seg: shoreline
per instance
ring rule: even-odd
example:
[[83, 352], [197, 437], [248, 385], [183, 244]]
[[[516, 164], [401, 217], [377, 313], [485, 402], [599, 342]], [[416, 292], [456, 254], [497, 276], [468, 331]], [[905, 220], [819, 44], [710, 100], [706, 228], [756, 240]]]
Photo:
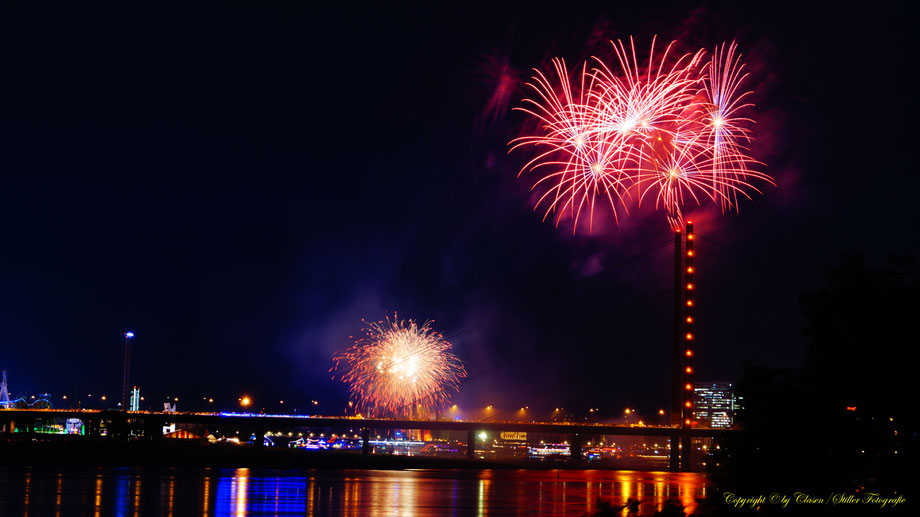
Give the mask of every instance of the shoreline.
[[308, 451], [223, 444], [203, 444], [196, 442], [178, 442], [168, 443], [95, 441], [87, 442], [81, 440], [62, 442], [34, 441], [0, 441], [0, 467], [136, 467], [314, 469], [365, 469], [388, 470], [423, 469], [448, 470], [517, 469], [538, 470], [600, 470], [667, 471], [654, 465], [643, 465], [632, 462], [621, 462], [617, 464], [561, 461], [549, 462], [522, 460], [495, 460], [378, 454], [362, 455], [360, 451]]

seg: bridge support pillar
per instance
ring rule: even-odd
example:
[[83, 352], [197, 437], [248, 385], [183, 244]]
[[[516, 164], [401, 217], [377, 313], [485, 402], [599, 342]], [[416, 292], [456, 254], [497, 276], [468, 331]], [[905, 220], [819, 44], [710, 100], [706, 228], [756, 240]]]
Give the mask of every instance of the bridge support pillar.
[[152, 441], [160, 441], [163, 437], [162, 429], [163, 425], [163, 421], [155, 416], [146, 416], [144, 420], [144, 435], [147, 440]]
[[678, 472], [680, 464], [679, 433], [675, 433], [670, 435], [669, 439], [670, 443], [669, 458], [669, 470], [672, 472]]
[[128, 437], [128, 422], [126, 416], [123, 414], [113, 415], [110, 419], [110, 433], [115, 439], [126, 440]]
[[570, 461], [574, 463], [581, 463], [583, 458], [582, 449], [583, 441], [581, 435], [577, 433], [573, 433], [570, 438]]
[[681, 434], [680, 443], [681, 441], [680, 457], [681, 471], [691, 471], [691, 466], [690, 462], [692, 447], [692, 437], [687, 433]]
[[84, 418], [84, 434], [87, 436], [95, 436], [98, 432], [99, 425], [98, 418]]
[[265, 443], [265, 426], [262, 424], [260, 424], [255, 427], [254, 432], [255, 438], [255, 442], [256, 447], [260, 448], [264, 447]]
[[467, 459], [471, 460], [475, 459], [475, 432], [473, 429], [469, 429], [467, 436]]
[[370, 428], [364, 428], [361, 430], [362, 446], [362, 455], [367, 456], [370, 454], [370, 445], [369, 441], [370, 435]]

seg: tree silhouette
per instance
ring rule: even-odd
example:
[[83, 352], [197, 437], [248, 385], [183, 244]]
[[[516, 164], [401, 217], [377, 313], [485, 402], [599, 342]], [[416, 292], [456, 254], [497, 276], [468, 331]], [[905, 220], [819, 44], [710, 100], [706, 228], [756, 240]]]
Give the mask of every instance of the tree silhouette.
[[[794, 370], [748, 365], [737, 387], [745, 400], [745, 408], [736, 419], [742, 431], [725, 439], [710, 465], [716, 491], [709, 508], [720, 514], [719, 497], [726, 492], [749, 494], [804, 491], [825, 494], [832, 492], [903, 494], [914, 487], [917, 453], [918, 407], [911, 369], [915, 368], [914, 351], [920, 344], [920, 269], [915, 256], [893, 257], [883, 267], [873, 268], [859, 255], [846, 255], [840, 263], [823, 271], [823, 281], [802, 291], [801, 298], [805, 319], [803, 331], [808, 338], [803, 368]], [[796, 510], [811, 515], [866, 511], [865, 507], [849, 509], [805, 507]]]

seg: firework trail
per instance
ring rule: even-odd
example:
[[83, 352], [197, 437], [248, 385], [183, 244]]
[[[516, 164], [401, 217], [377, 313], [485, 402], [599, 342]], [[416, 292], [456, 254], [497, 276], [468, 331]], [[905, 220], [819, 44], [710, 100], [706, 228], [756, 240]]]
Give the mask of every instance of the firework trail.
[[573, 232], [584, 212], [589, 217], [589, 229], [593, 229], [593, 217], [597, 198], [606, 200], [618, 222], [618, 209], [628, 214], [628, 202], [653, 199], [656, 208], [662, 208], [672, 228], [682, 227], [684, 207], [689, 203], [700, 205], [707, 200], [718, 204], [723, 212], [738, 208], [738, 196], [748, 197], [747, 190], [757, 191], [754, 181], [773, 182], [769, 176], [755, 169], [760, 163], [749, 156], [746, 144], [750, 142], [752, 119], [743, 116], [749, 93], [740, 87], [747, 76], [735, 43], [717, 46], [709, 60], [702, 51], [675, 56], [672, 43], [656, 56], [654, 38], [649, 52], [647, 65], [640, 65], [633, 39], [628, 46], [621, 41], [613, 43], [618, 68], [612, 68], [596, 57], [592, 70], [582, 65], [574, 88], [566, 64], [560, 58], [552, 61], [559, 83], [553, 83], [538, 69], [528, 85], [536, 95], [525, 99], [519, 109], [536, 121], [536, 132], [511, 141], [511, 150], [533, 146], [537, 155], [523, 166], [519, 175], [529, 172], [539, 173], [533, 189], [546, 189], [535, 205], [545, 207], [544, 219], [555, 213], [557, 226], [564, 216], [573, 218]]
[[349, 385], [350, 394], [360, 408], [378, 415], [411, 416], [420, 406], [428, 410], [436, 410], [449, 404], [451, 391], [457, 391], [461, 380], [466, 377], [466, 372], [460, 360], [449, 351], [452, 347], [441, 334], [431, 329], [429, 321], [419, 326], [414, 320], [402, 321], [394, 313], [394, 318], [369, 324], [365, 321], [364, 336], [360, 338], [348, 349], [335, 355], [332, 371], [345, 383]]

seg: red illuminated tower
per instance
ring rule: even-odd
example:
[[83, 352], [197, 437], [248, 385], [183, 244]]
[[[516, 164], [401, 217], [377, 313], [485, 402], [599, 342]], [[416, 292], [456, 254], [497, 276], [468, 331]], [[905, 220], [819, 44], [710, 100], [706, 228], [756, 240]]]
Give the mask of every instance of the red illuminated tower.
[[690, 428], [691, 422], [692, 402], [691, 398], [692, 388], [692, 378], [693, 368], [692, 364], [694, 335], [693, 331], [694, 288], [694, 245], [693, 223], [688, 221], [686, 235], [686, 245], [683, 293], [685, 301], [683, 327], [684, 325], [683, 346], [683, 382], [682, 399], [683, 399], [681, 424], [684, 429]]
[[674, 289], [673, 327], [672, 368], [672, 403], [670, 415], [670, 426], [677, 427], [681, 426], [683, 395], [683, 345], [682, 326], [684, 300], [682, 295], [683, 291], [683, 269], [682, 232], [678, 228], [674, 234]]
[[[684, 260], [685, 265], [683, 290], [685, 302], [684, 310], [683, 361], [682, 411], [681, 426], [684, 430], [690, 429], [692, 422], [692, 384], [694, 345], [694, 320], [695, 292], [694, 241], [693, 224], [689, 220], [686, 226], [686, 248]], [[691, 449], [690, 435], [684, 432], [681, 436], [681, 469], [686, 471], [689, 467], [689, 457]]]
[[[694, 316], [695, 298], [694, 235], [692, 222], [687, 221], [685, 233], [679, 229], [675, 231], [674, 250], [674, 294], [672, 368], [672, 405], [670, 425], [683, 431], [672, 436], [672, 451], [670, 460], [672, 470], [689, 468], [690, 438], [687, 432], [692, 426], [692, 382], [695, 333], [694, 328], [695, 320]], [[677, 445], [679, 440], [681, 444], [679, 455]]]

